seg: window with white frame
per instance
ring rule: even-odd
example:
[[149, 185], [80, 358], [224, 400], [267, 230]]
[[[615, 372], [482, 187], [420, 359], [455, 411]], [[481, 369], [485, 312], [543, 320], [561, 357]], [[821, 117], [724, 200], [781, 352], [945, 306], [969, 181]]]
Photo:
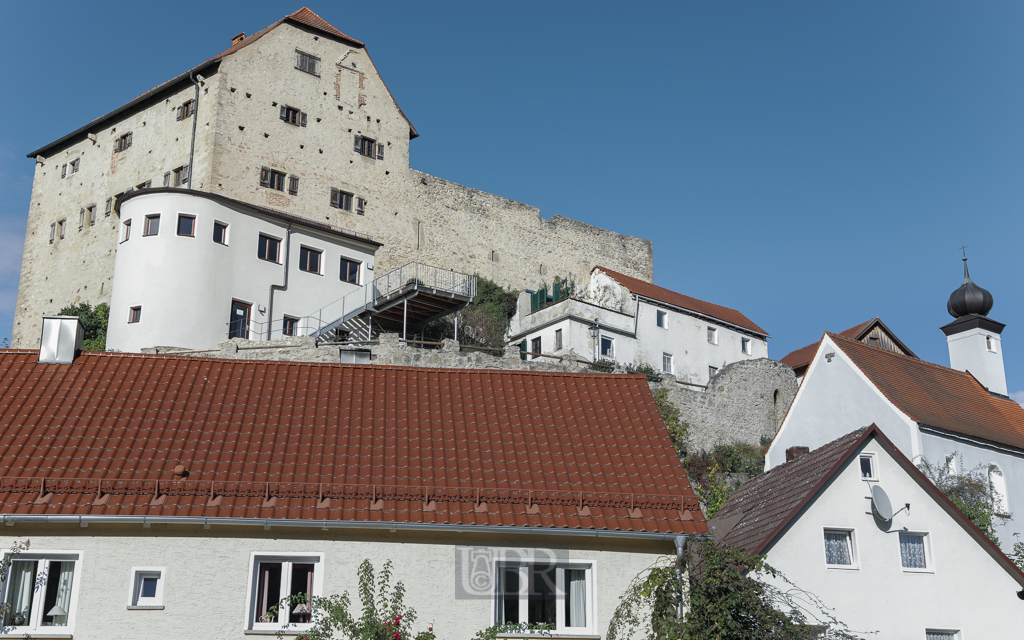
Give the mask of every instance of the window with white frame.
[[658, 327], [663, 328], [667, 328], [667, 311], [658, 310], [656, 319]]
[[716, 345], [718, 344], [718, 329], [714, 327], [707, 327], [707, 333], [708, 343]]
[[74, 624], [80, 562], [80, 552], [40, 552], [20, 554], [12, 561], [4, 588], [4, 601], [10, 606], [3, 618], [4, 631], [21, 635], [41, 630], [47, 632], [69, 632]]
[[600, 341], [600, 356], [603, 358], [614, 359], [615, 355], [614, 342], [613, 338], [605, 336], [601, 336]]
[[163, 609], [164, 568], [144, 567], [137, 567], [132, 569], [131, 593], [129, 608], [150, 609]]
[[748, 355], [752, 355], [752, 339], [743, 337], [745, 338], [741, 338], [741, 347], [742, 353]]
[[277, 630], [286, 629], [301, 630], [310, 628], [311, 609], [310, 596], [321, 596], [323, 559], [322, 553], [308, 554], [282, 555], [253, 553], [251, 563], [250, 597], [246, 628], [252, 630]]
[[992, 336], [986, 336], [986, 346], [988, 351], [992, 352], [996, 352], [995, 341]]
[[532, 339], [530, 344], [531, 354], [530, 359], [535, 359], [539, 358], [542, 351], [542, 338], [538, 336], [538, 337]]
[[900, 532], [899, 537], [901, 564], [904, 570], [917, 571], [926, 571], [931, 569], [929, 549], [928, 533]]
[[864, 453], [859, 456], [859, 465], [861, 478], [864, 480], [877, 480], [877, 463], [875, 455], [872, 453]]
[[561, 563], [497, 564], [497, 572], [494, 617], [495, 624], [552, 624], [555, 632], [581, 632], [592, 631], [594, 627], [593, 584], [593, 564], [568, 562]]
[[709, 380], [715, 376], [718, 372], [718, 368], [713, 366], [709, 366], [708, 369], [709, 376]]
[[662, 362], [662, 373], [673, 374], [673, 358], [672, 354], [667, 353], [663, 353]]
[[856, 559], [853, 531], [840, 529], [824, 529], [824, 539], [826, 566], [832, 568], [840, 568], [849, 569], [856, 568]]

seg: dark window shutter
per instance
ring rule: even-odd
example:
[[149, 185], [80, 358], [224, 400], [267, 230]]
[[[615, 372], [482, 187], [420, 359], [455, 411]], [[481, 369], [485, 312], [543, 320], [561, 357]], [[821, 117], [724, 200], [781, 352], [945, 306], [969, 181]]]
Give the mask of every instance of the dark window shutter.
[[64, 164], [62, 167], [62, 171], [61, 178], [65, 178], [67, 174], [67, 164]]
[[178, 106], [176, 110], [176, 120], [178, 121], [182, 120], [183, 116], [183, 104], [182, 106]]
[[85, 210], [83, 207], [80, 211], [79, 230], [81, 230], [84, 226], [85, 214]]
[[126, 148], [131, 146], [132, 142], [132, 134], [133, 133], [129, 132], [126, 137], [126, 141], [125, 146]]
[[301, 112], [300, 115], [300, 126], [305, 127], [307, 126], [307, 115], [305, 112]]
[[168, 187], [170, 186], [170, 182], [171, 172], [165, 172], [164, 177], [164, 181], [163, 185], [164, 187]]
[[354, 145], [354, 149], [357, 153], [361, 151], [361, 136], [357, 135], [356, 135], [354, 141], [355, 139]]
[[106, 200], [105, 211], [105, 216], [109, 216], [111, 212], [112, 202], [113, 198], [109, 198]]
[[378, 142], [376, 145], [376, 158], [380, 160], [384, 160], [384, 143]]
[[340, 191], [332, 188], [330, 198], [330, 206], [335, 207], [339, 207]]
[[357, 200], [357, 213], [361, 214], [365, 214], [365, 199], [360, 196]]
[[288, 190], [290, 195], [297, 195], [298, 191], [299, 182], [299, 178], [296, 176], [289, 176], [289, 183]]
[[286, 107], [282, 105], [280, 109], [280, 119], [287, 121], [287, 109]]
[[190, 185], [190, 169], [188, 165], [182, 166], [182, 183]]
[[260, 186], [266, 187], [270, 185], [270, 169], [266, 167], [262, 167], [260, 175]]

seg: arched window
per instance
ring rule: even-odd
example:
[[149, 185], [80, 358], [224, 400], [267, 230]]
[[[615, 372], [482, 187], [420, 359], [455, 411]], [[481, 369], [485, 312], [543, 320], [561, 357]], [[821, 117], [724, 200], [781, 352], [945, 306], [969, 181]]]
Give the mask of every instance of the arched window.
[[993, 463], [989, 468], [989, 478], [990, 486], [992, 487], [996, 513], [1003, 514], [1008, 512], [1008, 508], [1006, 482], [1003, 473], [998, 465]]

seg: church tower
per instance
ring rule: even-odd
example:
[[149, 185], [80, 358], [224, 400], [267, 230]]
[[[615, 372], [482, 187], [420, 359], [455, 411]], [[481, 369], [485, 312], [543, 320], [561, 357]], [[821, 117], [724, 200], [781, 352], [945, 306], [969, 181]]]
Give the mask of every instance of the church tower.
[[950, 295], [946, 309], [955, 320], [940, 328], [947, 337], [951, 368], [969, 372], [991, 392], [1003, 396], [1008, 395], [1000, 337], [1005, 325], [986, 316], [995, 304], [991, 293], [974, 283], [969, 276], [966, 257], [964, 257], [964, 283]]

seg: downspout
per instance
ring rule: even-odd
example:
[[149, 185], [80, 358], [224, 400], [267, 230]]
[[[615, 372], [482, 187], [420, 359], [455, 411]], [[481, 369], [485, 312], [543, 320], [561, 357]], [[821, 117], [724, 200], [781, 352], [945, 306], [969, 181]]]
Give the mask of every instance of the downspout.
[[286, 238], [284, 262], [284, 283], [281, 285], [272, 284], [269, 291], [268, 314], [268, 325], [267, 340], [272, 340], [273, 310], [274, 294], [275, 290], [287, 290], [289, 273], [289, 264], [291, 237], [291, 231], [292, 223], [289, 221], [286, 233]]
[[193, 163], [198, 113], [199, 93], [200, 85], [204, 80], [202, 76], [198, 76], [198, 80], [194, 79], [191, 71], [190, 73], [190, 79], [195, 86], [195, 94], [193, 112], [193, 123], [190, 150], [190, 154], [188, 166], [188, 188], [192, 190], [193, 168]]
[[688, 537], [686, 534], [675, 536], [676, 556], [676, 565], [675, 570], [677, 582], [679, 586], [677, 609], [677, 619], [681, 620], [683, 617], [683, 597], [684, 599], [682, 576], [682, 565], [684, 558], [685, 548]]

